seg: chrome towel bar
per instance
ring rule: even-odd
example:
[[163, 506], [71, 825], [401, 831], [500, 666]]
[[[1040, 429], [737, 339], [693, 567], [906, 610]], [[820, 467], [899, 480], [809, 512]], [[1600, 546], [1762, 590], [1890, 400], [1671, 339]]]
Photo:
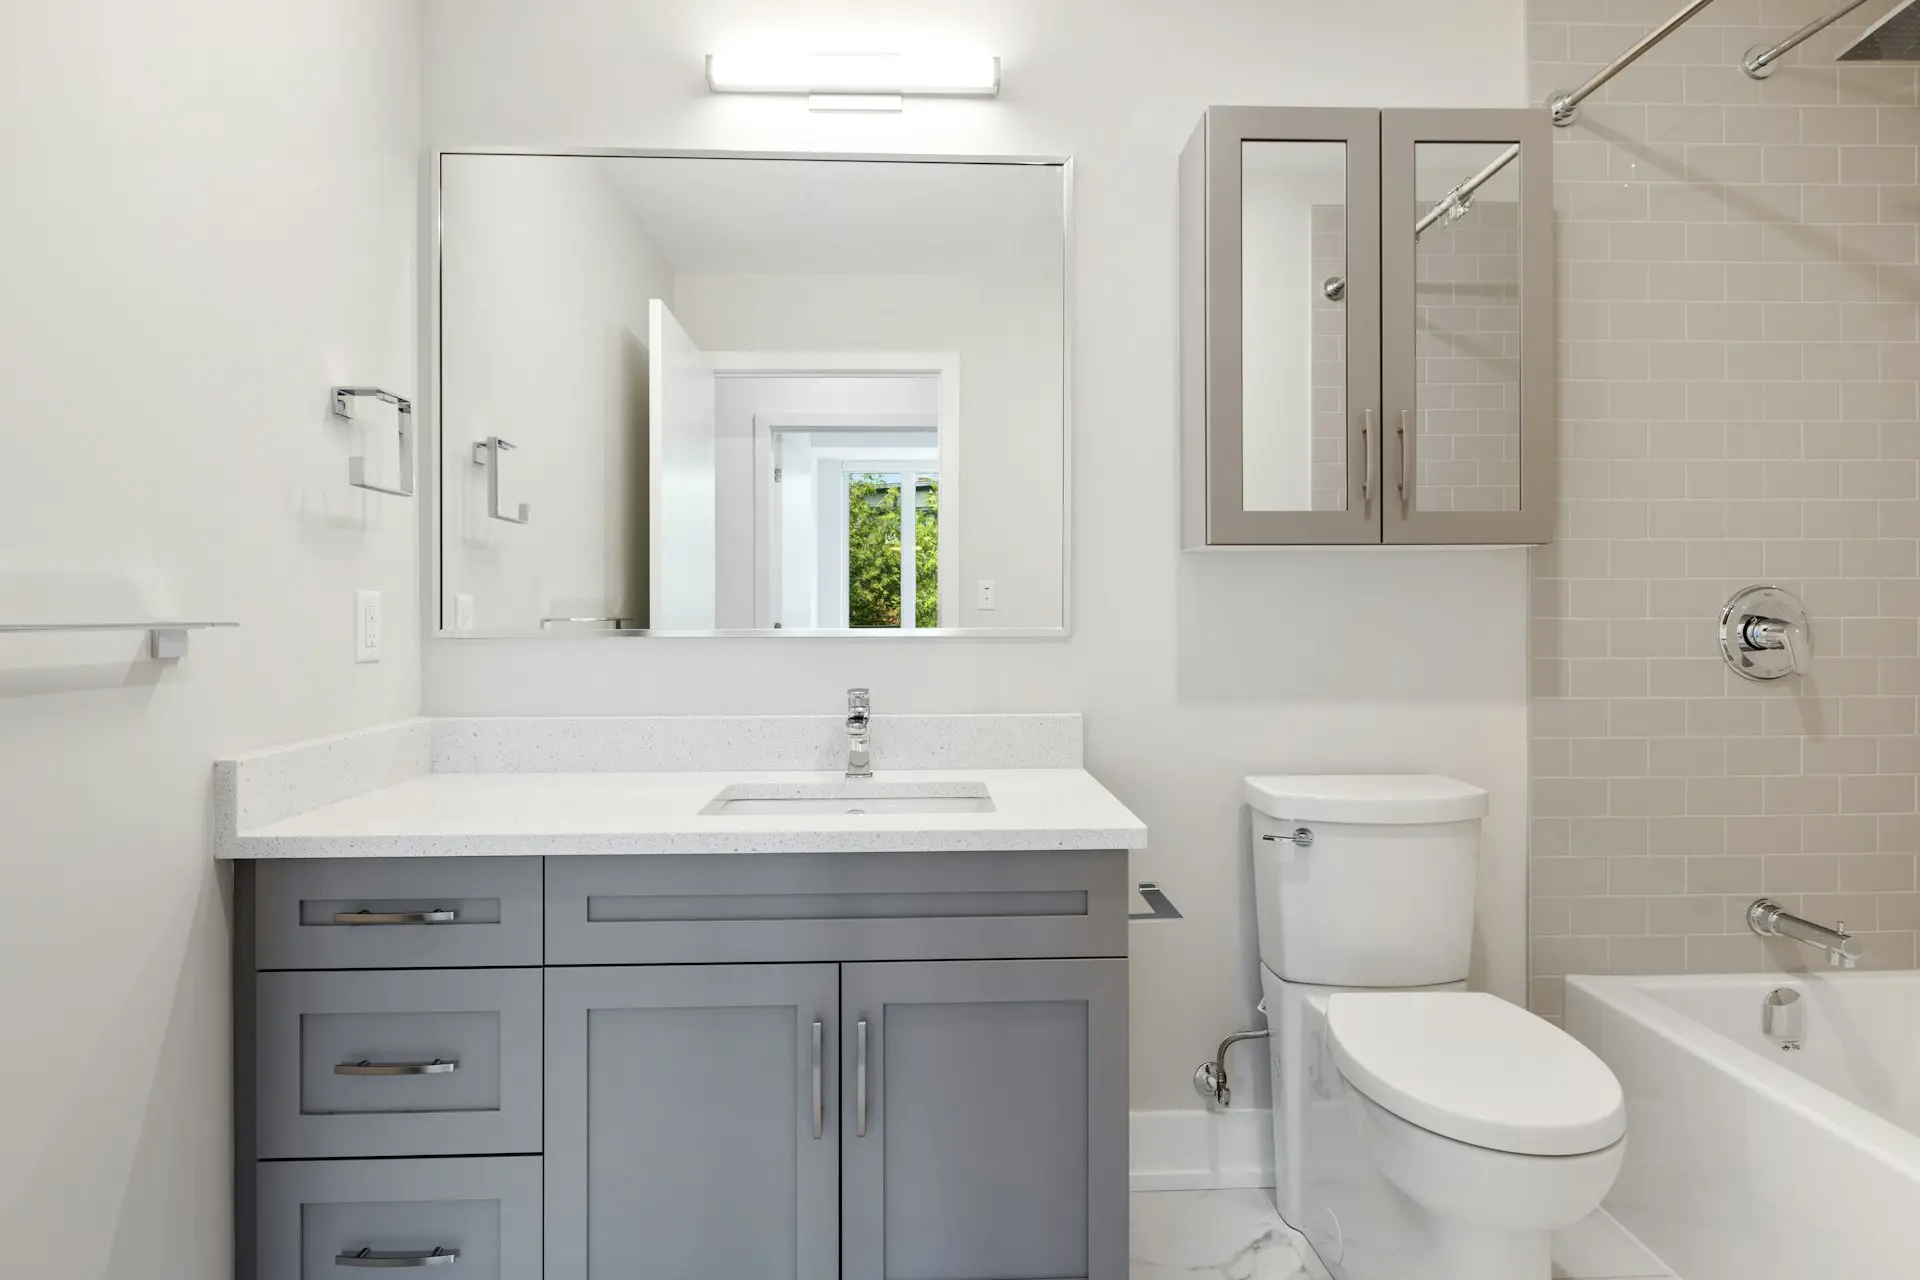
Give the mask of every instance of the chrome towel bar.
[[0, 624], [0, 634], [15, 634], [71, 632], [149, 631], [149, 654], [153, 659], [170, 660], [183, 657], [187, 650], [187, 633], [196, 630], [220, 628], [237, 628], [240, 623], [229, 621], [170, 621], [157, 621], [86, 623], [22, 623]]

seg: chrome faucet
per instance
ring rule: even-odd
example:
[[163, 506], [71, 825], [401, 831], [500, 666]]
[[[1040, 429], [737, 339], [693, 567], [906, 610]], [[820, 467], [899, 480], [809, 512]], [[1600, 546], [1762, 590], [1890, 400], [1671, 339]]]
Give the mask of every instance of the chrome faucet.
[[1846, 931], [1844, 921], [1838, 922], [1837, 928], [1829, 928], [1788, 913], [1778, 904], [1767, 898], [1761, 898], [1752, 903], [1747, 914], [1748, 925], [1755, 934], [1765, 937], [1786, 937], [1826, 951], [1830, 967], [1853, 969], [1863, 954], [1862, 944]]
[[848, 689], [847, 729], [849, 736], [849, 750], [846, 777], [851, 780], [868, 779], [872, 778], [870, 728], [870, 694], [866, 687]]

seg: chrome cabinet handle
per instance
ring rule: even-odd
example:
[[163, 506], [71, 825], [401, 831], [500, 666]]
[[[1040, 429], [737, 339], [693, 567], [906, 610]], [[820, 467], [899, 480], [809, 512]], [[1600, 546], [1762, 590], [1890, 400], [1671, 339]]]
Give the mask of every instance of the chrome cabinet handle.
[[373, 1267], [382, 1268], [448, 1265], [458, 1260], [461, 1252], [457, 1249], [437, 1247], [425, 1252], [385, 1251], [366, 1248], [336, 1255], [335, 1265], [345, 1267]]
[[857, 1024], [856, 1116], [856, 1135], [863, 1138], [867, 1136], [868, 1126], [868, 1021], [862, 1017]]
[[1374, 410], [1370, 409], [1364, 411], [1361, 442], [1364, 464], [1362, 493], [1363, 499], [1363, 507], [1371, 504], [1375, 477], [1374, 456], [1371, 442], [1374, 422]]
[[1413, 465], [1412, 445], [1413, 441], [1413, 432], [1411, 423], [1412, 411], [1402, 409], [1400, 428], [1401, 463], [1398, 487], [1403, 507], [1407, 500]]
[[351, 926], [384, 925], [436, 924], [455, 922], [459, 917], [456, 909], [437, 908], [423, 911], [377, 913], [367, 910], [334, 913], [333, 920], [334, 924]]
[[367, 1077], [415, 1076], [451, 1074], [459, 1069], [459, 1061], [436, 1058], [430, 1061], [375, 1062], [365, 1059], [355, 1062], [339, 1063], [334, 1066], [333, 1073], [340, 1076]]
[[812, 1025], [812, 1137], [816, 1140], [823, 1138], [824, 1128], [823, 1039], [825, 1026], [821, 1020], [815, 1020]]

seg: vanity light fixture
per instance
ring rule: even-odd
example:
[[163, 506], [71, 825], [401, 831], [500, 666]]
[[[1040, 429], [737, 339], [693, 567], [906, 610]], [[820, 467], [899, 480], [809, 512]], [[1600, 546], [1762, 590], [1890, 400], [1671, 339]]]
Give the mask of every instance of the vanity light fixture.
[[712, 92], [807, 95], [813, 110], [900, 110], [902, 96], [997, 96], [1000, 85], [999, 60], [996, 56], [959, 53], [814, 53], [768, 50], [707, 55], [707, 82]]

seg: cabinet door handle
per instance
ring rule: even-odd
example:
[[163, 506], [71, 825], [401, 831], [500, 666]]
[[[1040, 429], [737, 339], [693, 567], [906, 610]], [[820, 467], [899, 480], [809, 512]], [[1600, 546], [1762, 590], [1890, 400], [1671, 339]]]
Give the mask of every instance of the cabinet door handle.
[[427, 1251], [378, 1251], [367, 1248], [338, 1254], [334, 1260], [336, 1266], [385, 1268], [448, 1265], [458, 1260], [461, 1252], [457, 1249], [436, 1247]]
[[1404, 506], [1407, 502], [1413, 465], [1412, 447], [1413, 443], [1412, 414], [1410, 410], [1402, 409], [1400, 416], [1400, 439], [1401, 461], [1399, 481], [1399, 495]]
[[824, 1125], [823, 1048], [824, 1023], [816, 1019], [812, 1024], [812, 1061], [811, 1066], [812, 1102], [812, 1136], [816, 1141], [823, 1137]]
[[1373, 448], [1371, 443], [1373, 432], [1374, 410], [1369, 409], [1364, 412], [1361, 436], [1361, 449], [1364, 461], [1362, 496], [1363, 500], [1363, 509], [1371, 504], [1373, 497], [1374, 477], [1375, 473]]
[[446, 908], [437, 908], [421, 911], [389, 912], [373, 912], [365, 909], [355, 912], [336, 912], [333, 917], [333, 924], [351, 926], [437, 924], [456, 922], [458, 918], [458, 910]]
[[458, 1070], [459, 1064], [457, 1060], [446, 1060], [437, 1058], [430, 1061], [375, 1062], [368, 1060], [336, 1064], [333, 1068], [333, 1073], [340, 1076], [372, 1077], [411, 1076], [452, 1074]]
[[856, 1135], [864, 1139], [868, 1131], [868, 1021], [863, 1017], [857, 1024], [856, 1113]]

